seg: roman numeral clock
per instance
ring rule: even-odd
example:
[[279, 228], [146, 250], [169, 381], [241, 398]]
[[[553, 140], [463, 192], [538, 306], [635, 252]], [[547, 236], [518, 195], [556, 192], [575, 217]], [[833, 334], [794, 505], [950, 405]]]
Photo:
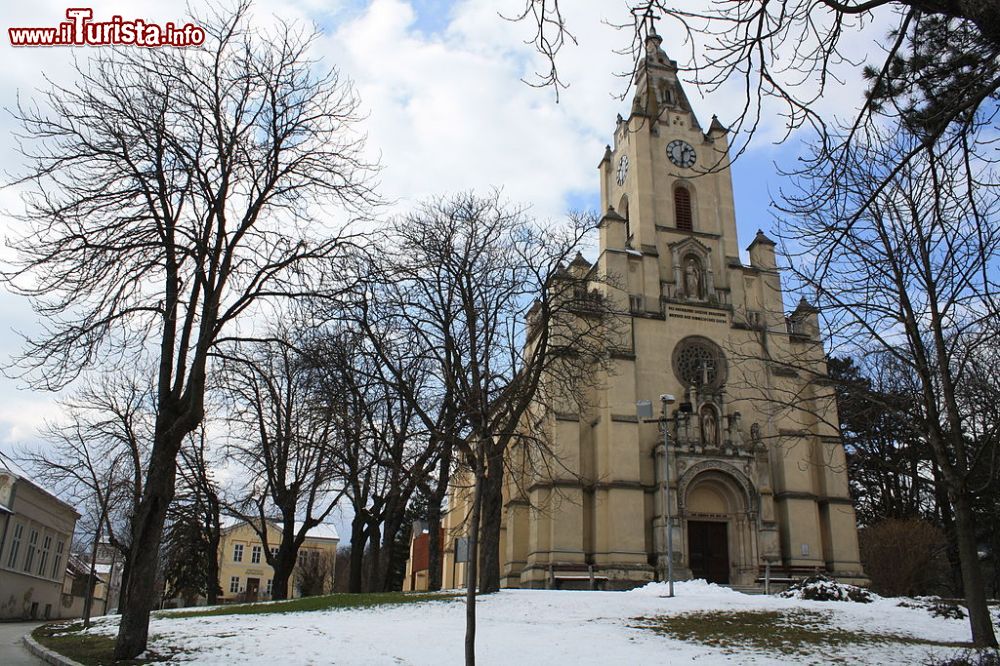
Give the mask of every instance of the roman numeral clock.
[[617, 173], [617, 182], [620, 186], [624, 184], [627, 178], [629, 166], [628, 155], [622, 155], [619, 162]]
[[695, 164], [697, 156], [694, 147], [682, 140], [674, 140], [669, 143], [666, 150], [668, 157], [673, 164], [679, 167], [686, 168], [691, 168]]

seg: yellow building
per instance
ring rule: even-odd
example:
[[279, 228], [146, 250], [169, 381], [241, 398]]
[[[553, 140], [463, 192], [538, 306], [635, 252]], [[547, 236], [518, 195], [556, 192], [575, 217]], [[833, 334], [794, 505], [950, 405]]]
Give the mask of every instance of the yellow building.
[[[219, 600], [223, 602], [269, 600], [271, 596], [273, 569], [267, 564], [262, 542], [256, 531], [247, 523], [233, 519], [225, 519], [221, 535], [219, 557], [219, 584], [222, 591]], [[329, 570], [328, 579], [324, 587], [324, 593], [331, 592], [333, 585], [334, 563], [339, 537], [335, 528], [328, 524], [320, 524], [309, 531], [298, 553], [299, 564], [322, 562]], [[272, 552], [276, 552], [280, 542], [280, 527], [276, 524], [269, 524], [267, 546]], [[301, 596], [296, 582], [297, 566], [289, 580], [289, 598]], [[296, 523], [295, 530], [301, 526]]]
[[[608, 342], [612, 370], [596, 369], [586, 406], [560, 405], [534, 412], [546, 430], [553, 462], [518, 469], [518, 451], [512, 451], [505, 492], [501, 542], [502, 586], [626, 588], [664, 577], [667, 568], [668, 516], [675, 576], [743, 586], [758, 585], [768, 568], [775, 578], [791, 578], [819, 572], [854, 581], [864, 580], [833, 392], [828, 383], [817, 311], [804, 301], [786, 315], [774, 243], [760, 230], [748, 247], [749, 266], [741, 260], [728, 151], [728, 132], [715, 118], [705, 132], [691, 109], [673, 62], [661, 48], [661, 38], [652, 33], [634, 83], [635, 96], [628, 118], [618, 117], [613, 141], [598, 164], [603, 212], [596, 265], [578, 256], [567, 269], [595, 277], [593, 288], [604, 292], [622, 314], [623, 336]], [[450, 499], [443, 570], [444, 586], [461, 586], [464, 576], [461, 540], [465, 534], [465, 489], [455, 488]], [[670, 443], [666, 450], [657, 423], [637, 418], [637, 401], [651, 401], [658, 417], [663, 394], [676, 398], [666, 408]]]
[[79, 614], [68, 595], [62, 595], [72, 537], [79, 514], [71, 506], [32, 481], [19, 467], [0, 454], [0, 620], [24, 618], [55, 618], [72, 617]]

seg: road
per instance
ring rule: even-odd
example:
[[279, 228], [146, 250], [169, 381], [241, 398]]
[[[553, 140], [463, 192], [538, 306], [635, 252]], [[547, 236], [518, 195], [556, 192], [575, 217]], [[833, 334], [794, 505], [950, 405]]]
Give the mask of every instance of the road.
[[30, 654], [21, 642], [23, 636], [42, 623], [38, 622], [14, 622], [12, 623], [0, 623], [0, 663], [4, 666], [38, 666], [44, 662]]

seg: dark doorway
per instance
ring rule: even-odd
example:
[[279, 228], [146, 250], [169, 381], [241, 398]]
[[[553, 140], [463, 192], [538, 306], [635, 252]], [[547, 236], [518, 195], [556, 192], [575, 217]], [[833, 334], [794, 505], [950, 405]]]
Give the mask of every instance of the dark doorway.
[[697, 521], [688, 521], [689, 562], [694, 578], [702, 578], [711, 583], [728, 584], [730, 580], [729, 573], [728, 541], [727, 534], [727, 523], [721, 522]]
[[246, 588], [246, 599], [249, 601], [257, 601], [259, 594], [259, 588], [260, 582], [258, 578], [248, 578]]

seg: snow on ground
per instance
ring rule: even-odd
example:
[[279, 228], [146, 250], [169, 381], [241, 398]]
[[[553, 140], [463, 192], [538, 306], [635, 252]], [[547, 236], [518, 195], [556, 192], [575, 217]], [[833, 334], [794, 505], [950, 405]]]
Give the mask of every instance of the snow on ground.
[[[830, 625], [848, 630], [911, 636], [932, 641], [970, 641], [968, 621], [936, 618], [924, 609], [898, 607], [898, 600], [878, 598], [872, 603], [816, 602], [743, 594], [700, 581], [677, 582], [675, 598], [666, 598], [666, 584], [653, 584], [627, 592], [602, 592], [507, 590], [478, 600], [477, 658], [480, 664], [548, 665], [671, 664], [822, 664], [833, 660], [817, 646], [810, 655], [792, 655], [748, 649], [733, 650], [677, 640], [637, 626], [635, 618], [717, 611], [814, 611], [829, 616]], [[355, 609], [276, 614], [240, 615], [186, 618], [179, 615], [155, 618], [151, 624], [151, 650], [177, 648], [183, 650], [174, 663], [295, 665], [320, 664], [461, 664], [463, 659], [464, 602], [455, 600]], [[925, 663], [932, 654], [954, 654], [953, 648], [895, 643], [838, 646], [834, 655], [848, 663], [879, 664]], [[113, 635], [117, 628], [117, 617], [101, 619], [91, 631]]]

